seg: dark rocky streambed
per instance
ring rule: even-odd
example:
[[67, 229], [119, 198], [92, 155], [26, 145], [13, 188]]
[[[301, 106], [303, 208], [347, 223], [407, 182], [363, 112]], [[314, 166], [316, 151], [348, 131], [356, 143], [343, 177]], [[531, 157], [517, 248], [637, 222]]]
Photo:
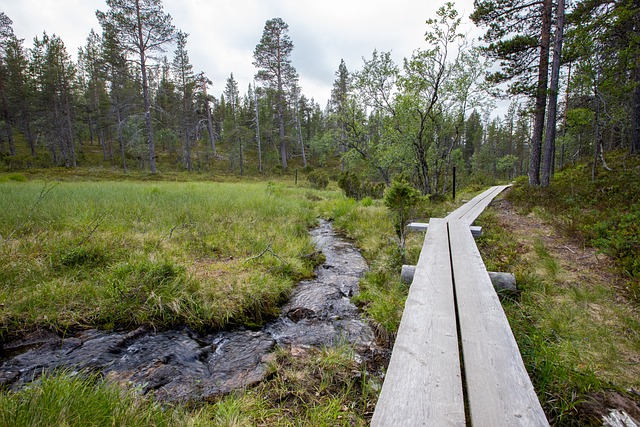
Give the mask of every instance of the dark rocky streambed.
[[52, 333], [42, 331], [30, 334], [17, 341], [6, 343], [0, 351], [0, 386], [16, 389], [48, 372], [63, 368], [70, 372], [98, 371], [113, 380], [138, 387], [144, 392], [155, 391], [157, 398], [174, 401], [199, 400], [262, 381], [267, 373], [267, 364], [276, 346], [289, 347], [322, 346], [344, 341], [355, 346], [357, 353], [363, 356], [378, 352], [373, 331], [362, 318], [358, 310], [350, 301], [350, 297], [358, 292], [358, 281], [367, 269], [365, 261], [353, 245], [336, 235], [327, 221], [321, 221], [319, 226], [310, 232], [316, 246], [326, 257], [325, 263], [317, 269], [317, 279], [301, 282], [293, 292], [290, 300], [282, 309], [280, 317], [258, 330], [239, 329], [209, 334], [199, 334], [187, 328], [161, 332], [140, 328], [132, 332], [111, 333], [95, 330], [88, 330], [70, 337], [60, 337]]

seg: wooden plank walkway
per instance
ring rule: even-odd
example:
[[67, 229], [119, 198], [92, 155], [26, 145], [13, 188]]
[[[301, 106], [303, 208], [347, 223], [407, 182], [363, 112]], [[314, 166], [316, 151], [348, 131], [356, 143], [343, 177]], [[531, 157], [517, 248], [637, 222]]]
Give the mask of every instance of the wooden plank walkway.
[[477, 248], [469, 227], [490, 201], [508, 186], [500, 186], [489, 189], [443, 219], [431, 219], [409, 293], [390, 362], [372, 421], [371, 426], [506, 426], [549, 426], [525, 368], [510, 327]]
[[465, 426], [464, 407], [453, 290], [446, 220], [441, 219], [431, 219], [412, 285], [409, 292], [386, 377], [372, 421], [372, 426]]
[[492, 187], [475, 197], [470, 201], [466, 203], [445, 217], [448, 220], [458, 219], [465, 220], [470, 226], [491, 202], [495, 197], [511, 185], [507, 185], [505, 186], [496, 186]]
[[547, 425], [547, 421], [523, 362], [516, 342], [498, 297], [494, 289], [467, 222], [463, 220], [453, 220], [448, 223], [452, 265], [464, 365], [464, 374], [472, 426], [516, 426]]

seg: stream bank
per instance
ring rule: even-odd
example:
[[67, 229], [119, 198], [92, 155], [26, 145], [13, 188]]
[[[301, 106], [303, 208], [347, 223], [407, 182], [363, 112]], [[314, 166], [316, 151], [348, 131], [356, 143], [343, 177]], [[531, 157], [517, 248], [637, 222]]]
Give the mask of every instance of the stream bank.
[[359, 292], [358, 282], [367, 269], [366, 261], [354, 246], [334, 232], [329, 222], [320, 219], [319, 226], [311, 230], [310, 234], [318, 250], [324, 254], [326, 260], [317, 270], [315, 279], [301, 282], [293, 291], [290, 299], [282, 308], [280, 316], [259, 330], [237, 329], [201, 335], [185, 327], [167, 331], [154, 331], [143, 327], [129, 332], [106, 332], [93, 329], [63, 338], [46, 331], [34, 332], [17, 341], [5, 344], [0, 351], [0, 385], [15, 390], [38, 378], [42, 373], [64, 369], [71, 372], [96, 371], [117, 382], [135, 386], [144, 393], [153, 392], [158, 399], [169, 401], [202, 400], [262, 381], [268, 373], [269, 362], [276, 347], [295, 348], [330, 346], [342, 342], [350, 343], [360, 359], [378, 358], [384, 351], [377, 345], [373, 331], [350, 299]]

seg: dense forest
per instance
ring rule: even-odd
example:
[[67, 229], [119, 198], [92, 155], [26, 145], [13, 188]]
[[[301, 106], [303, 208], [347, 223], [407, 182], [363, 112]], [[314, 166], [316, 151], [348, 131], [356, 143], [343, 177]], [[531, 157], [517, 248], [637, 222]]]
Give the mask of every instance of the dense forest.
[[[354, 70], [343, 61], [338, 65], [329, 102], [324, 107], [304, 95], [291, 56], [294, 45], [288, 34], [288, 26], [280, 17], [267, 21], [253, 53], [256, 83], [242, 90], [230, 70], [224, 91], [216, 97], [206, 90], [211, 83], [205, 72], [195, 73], [188, 54], [188, 34], [174, 27], [160, 0], [106, 0], [106, 10], [95, 12], [102, 28], [91, 31], [75, 62], [59, 37], [46, 33], [35, 37], [30, 48], [13, 33], [11, 18], [0, 12], [0, 165], [6, 170], [55, 167], [103, 166], [123, 170], [179, 170], [207, 172], [215, 169], [240, 174], [279, 173], [294, 166], [309, 170], [328, 166], [341, 171], [345, 187], [356, 185], [354, 195], [375, 192], [401, 174], [424, 194], [443, 194], [451, 189], [454, 167], [460, 183], [485, 182], [528, 174], [530, 184], [547, 186], [555, 170], [586, 156], [593, 156], [592, 169], [607, 168], [607, 151], [621, 148], [640, 153], [640, 5], [637, 0], [515, 1], [477, 0], [471, 18], [485, 32], [479, 44], [459, 32], [461, 19], [453, 4], [448, 2], [427, 22], [424, 40], [402, 64], [395, 64], [389, 52], [374, 51]], [[497, 98], [513, 100], [503, 118], [491, 114]]]

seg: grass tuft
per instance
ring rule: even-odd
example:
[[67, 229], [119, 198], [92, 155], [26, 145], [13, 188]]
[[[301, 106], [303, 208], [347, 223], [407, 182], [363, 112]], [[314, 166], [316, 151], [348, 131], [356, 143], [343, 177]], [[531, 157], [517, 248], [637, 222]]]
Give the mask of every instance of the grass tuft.
[[74, 375], [68, 372], [52, 374], [44, 374], [36, 385], [24, 388], [17, 392], [0, 391], [0, 427], [43, 426], [148, 426], [162, 426], [203, 425], [206, 420], [199, 411], [189, 413], [185, 410], [167, 405], [160, 406], [151, 399], [138, 395], [134, 390], [127, 391], [102, 379], [96, 375]]

